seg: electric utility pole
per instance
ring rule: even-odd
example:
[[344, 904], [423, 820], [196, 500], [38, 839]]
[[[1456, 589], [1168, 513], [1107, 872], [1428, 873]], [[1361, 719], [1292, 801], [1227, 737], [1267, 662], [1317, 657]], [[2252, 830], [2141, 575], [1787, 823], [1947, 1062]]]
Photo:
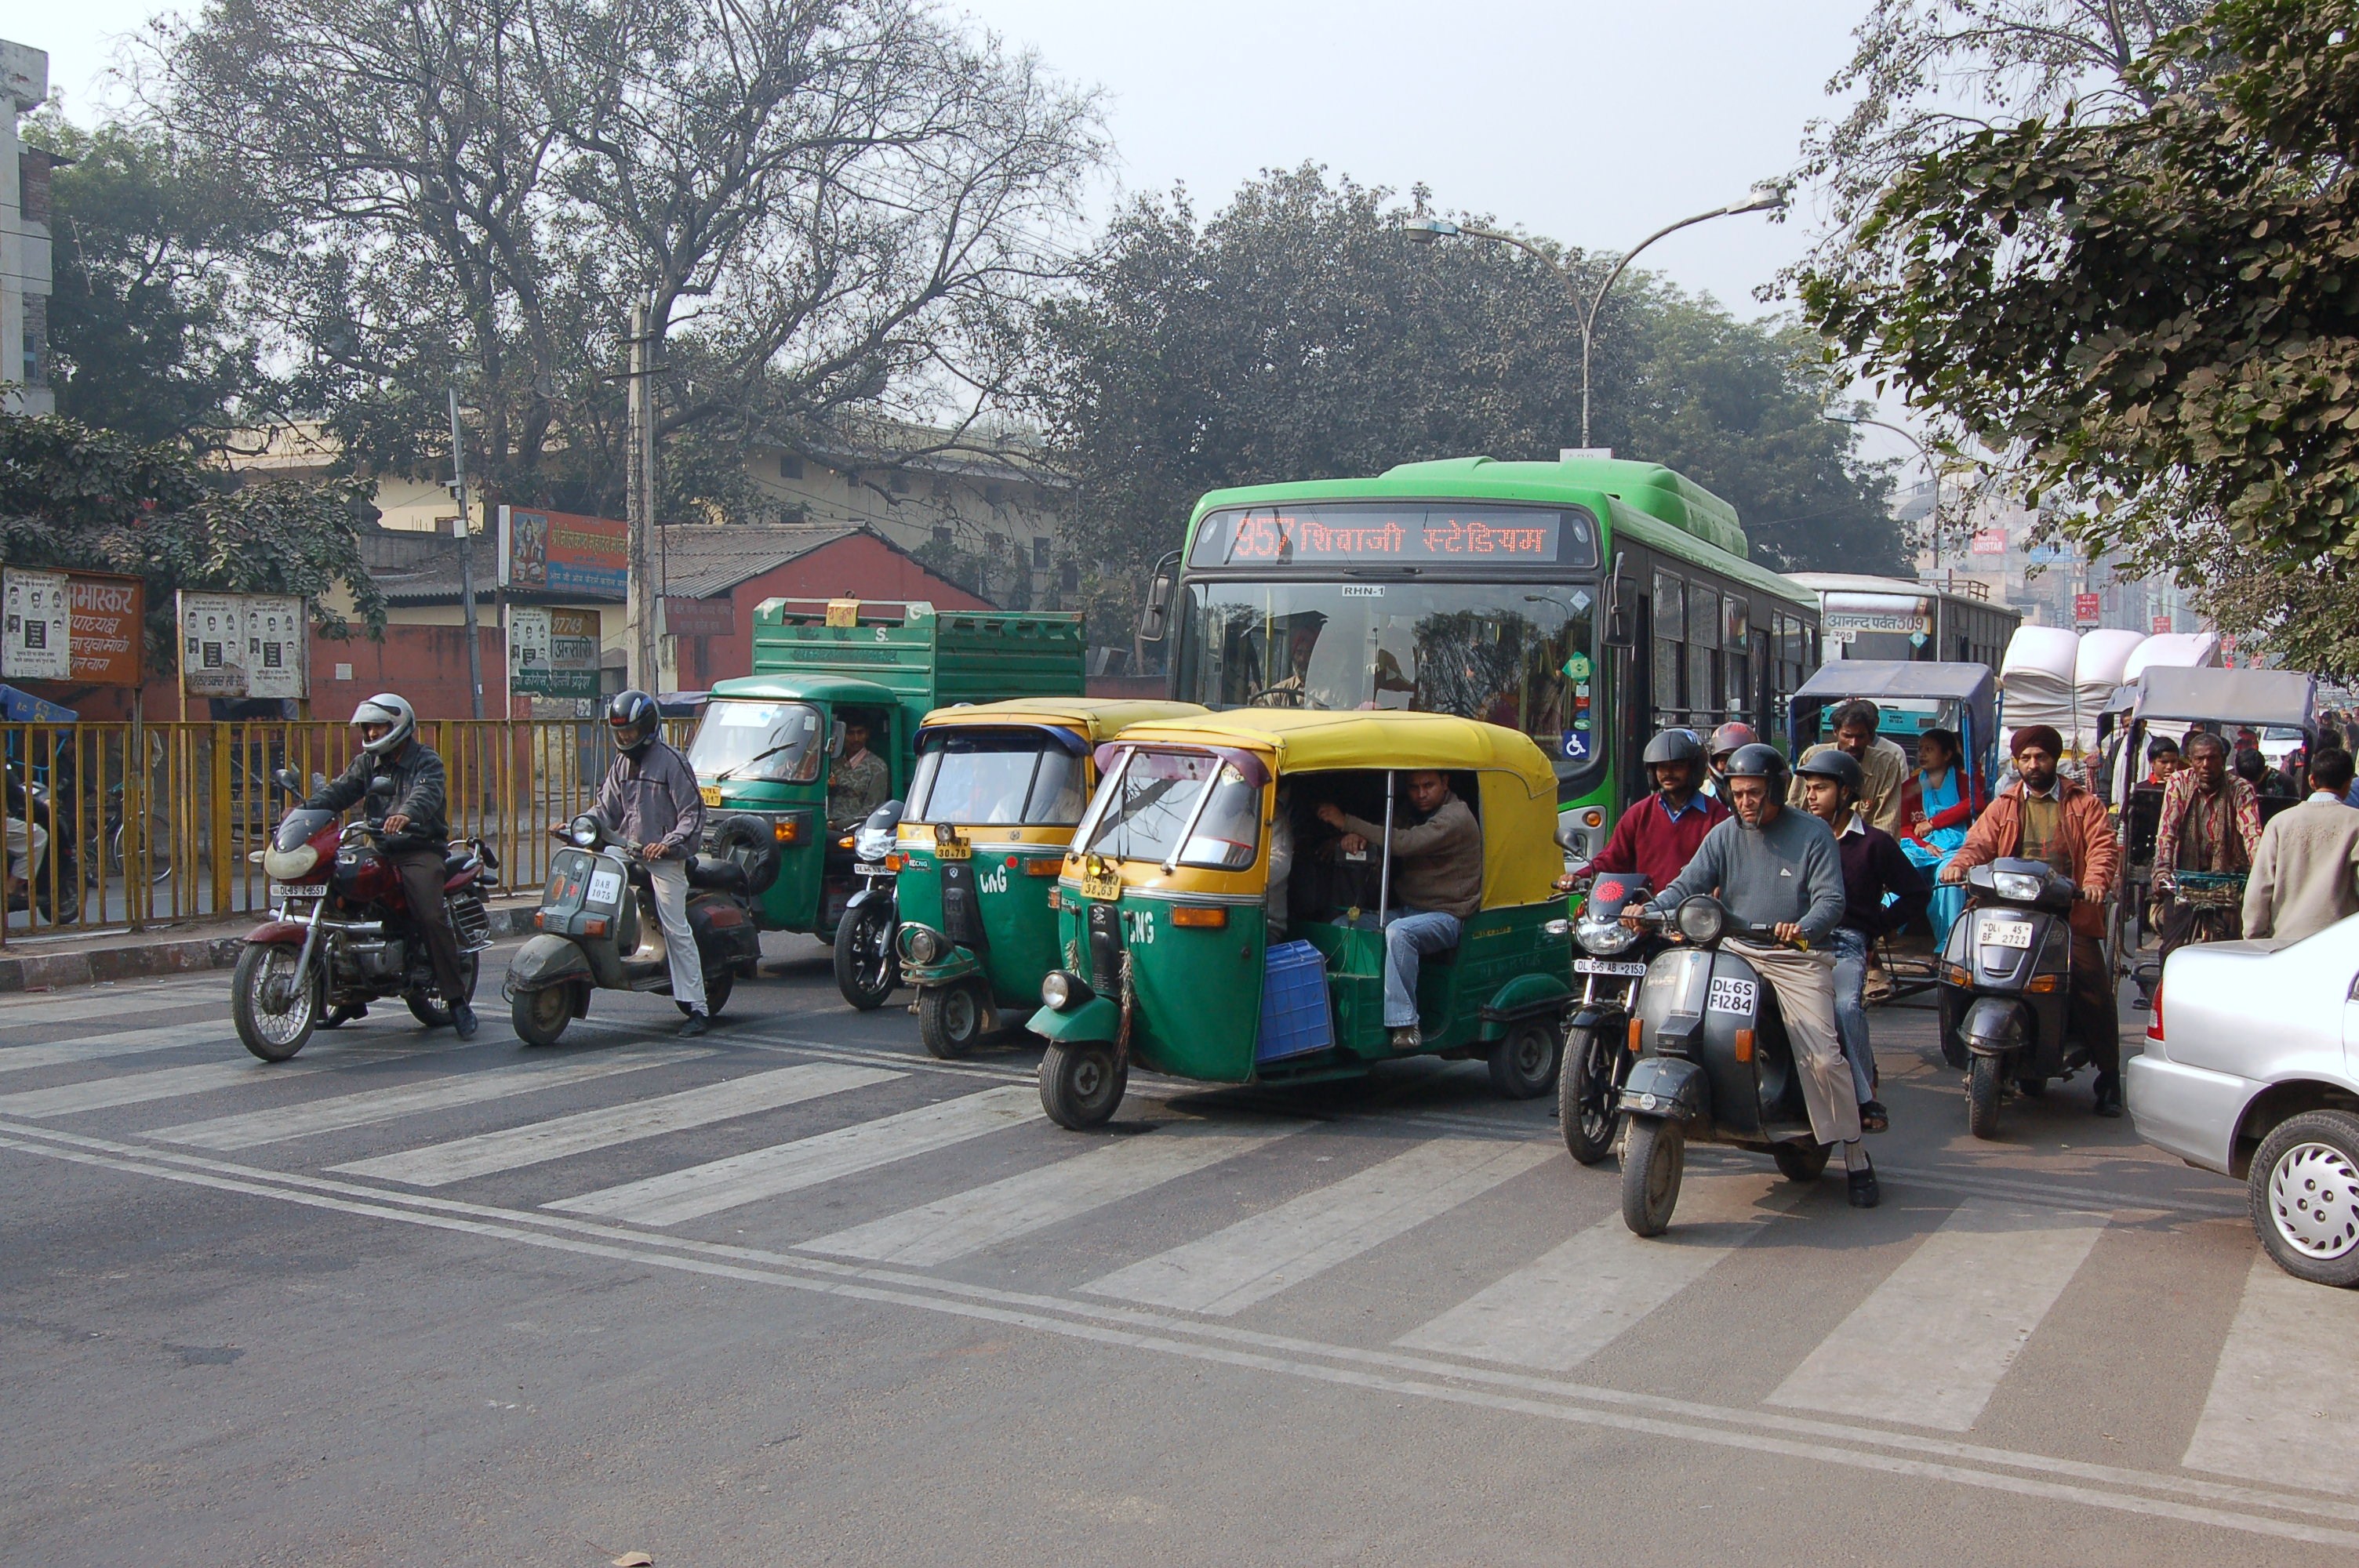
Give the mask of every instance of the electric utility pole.
[[655, 424], [652, 393], [653, 371], [652, 298], [645, 296], [632, 307], [629, 362], [628, 535], [626, 617], [629, 628], [629, 678], [636, 688], [653, 692], [659, 679], [657, 654], [656, 611], [650, 576], [649, 539], [654, 522], [655, 465]]
[[472, 518], [464, 469], [463, 442], [459, 403], [455, 385], [448, 389], [454, 477], [451, 487], [456, 497], [459, 513], [455, 532], [460, 558], [460, 572], [468, 665], [471, 719], [479, 719], [484, 718], [482, 665], [474, 579], [473, 569]]

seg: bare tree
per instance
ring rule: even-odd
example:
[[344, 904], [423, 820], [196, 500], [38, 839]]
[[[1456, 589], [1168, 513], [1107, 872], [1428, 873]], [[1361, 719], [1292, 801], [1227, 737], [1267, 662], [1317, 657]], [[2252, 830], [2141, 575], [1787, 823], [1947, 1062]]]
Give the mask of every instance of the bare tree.
[[1094, 102], [919, 0], [217, 0], [197, 22], [159, 35], [154, 97], [160, 116], [221, 161], [239, 166], [283, 220], [278, 243], [249, 260], [249, 289], [303, 367], [302, 385], [361, 461], [414, 463], [440, 449], [432, 410], [453, 374], [481, 411], [479, 471], [507, 492], [613, 505], [623, 470], [621, 399], [614, 379], [630, 300], [646, 294], [671, 346], [658, 430], [711, 435], [819, 418], [849, 405], [973, 411], [997, 396], [1040, 288], [1066, 269], [1061, 236], [1077, 211], [1079, 181], [1103, 153]]

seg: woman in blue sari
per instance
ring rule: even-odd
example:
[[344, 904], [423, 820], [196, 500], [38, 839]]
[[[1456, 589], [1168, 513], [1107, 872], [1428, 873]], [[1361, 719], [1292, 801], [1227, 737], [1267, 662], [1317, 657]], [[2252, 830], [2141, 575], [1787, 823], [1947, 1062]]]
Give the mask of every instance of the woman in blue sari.
[[1933, 879], [1935, 890], [1929, 912], [1937, 954], [1945, 948], [1950, 928], [1964, 907], [1965, 887], [1940, 882], [1937, 873], [1963, 844], [1969, 827], [1986, 803], [1981, 784], [1964, 762], [1957, 733], [1935, 727], [1919, 736], [1918, 768], [1903, 782], [1900, 846], [1911, 862]]

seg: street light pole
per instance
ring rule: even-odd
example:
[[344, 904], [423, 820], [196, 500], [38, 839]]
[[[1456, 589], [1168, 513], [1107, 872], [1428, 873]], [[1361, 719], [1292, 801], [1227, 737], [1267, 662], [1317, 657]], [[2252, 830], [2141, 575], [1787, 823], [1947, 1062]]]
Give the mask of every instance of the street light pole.
[[464, 467], [463, 438], [456, 385], [447, 388], [453, 451], [453, 489], [459, 511], [456, 533], [460, 557], [461, 579], [469, 677], [471, 719], [479, 719], [484, 718], [478, 619], [473, 568], [473, 527]]
[[1937, 573], [1941, 568], [1941, 479], [1940, 467], [1930, 449], [1914, 433], [1900, 426], [1875, 418], [1861, 416], [1846, 416], [1829, 414], [1821, 416], [1830, 422], [1872, 426], [1899, 435], [1915, 448], [1925, 463], [1933, 490], [1930, 514], [1933, 568]]
[[1581, 381], [1581, 446], [1588, 448], [1591, 438], [1591, 363], [1594, 322], [1607, 295], [1635, 258], [1654, 243], [1682, 229], [1717, 218], [1758, 211], [1782, 211], [1789, 202], [1783, 185], [1757, 184], [1747, 200], [1682, 219], [1658, 229], [1622, 254], [1599, 287], [1584, 301], [1581, 295], [1577, 270], [1518, 235], [1442, 220], [1419, 211], [1402, 220], [1403, 231], [1412, 242], [1422, 243], [1461, 236], [1507, 244], [1533, 255], [1556, 273], [1564, 283], [1575, 307], [1582, 338]]

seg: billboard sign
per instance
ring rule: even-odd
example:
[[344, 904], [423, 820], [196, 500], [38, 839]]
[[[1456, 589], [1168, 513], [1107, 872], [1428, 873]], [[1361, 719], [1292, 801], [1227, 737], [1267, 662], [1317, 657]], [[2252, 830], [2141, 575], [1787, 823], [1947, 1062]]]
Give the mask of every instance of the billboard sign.
[[308, 626], [302, 600], [297, 596], [255, 596], [247, 598], [245, 610], [246, 696], [258, 698], [301, 699], [308, 696], [307, 672]]
[[623, 521], [553, 512], [501, 507], [499, 518], [499, 586], [504, 589], [623, 600], [627, 593], [628, 524]]
[[2008, 546], [2008, 537], [2005, 528], [1979, 529], [1973, 535], [1970, 548], [1972, 554], [1978, 556], [2006, 556]]
[[71, 677], [71, 618], [69, 580], [66, 573], [9, 568], [0, 574], [0, 605], [5, 605], [5, 641], [0, 641], [0, 678], [62, 680]]
[[595, 611], [514, 607], [509, 611], [510, 686], [513, 692], [560, 698], [593, 699], [599, 696], [600, 617]]
[[2097, 592], [2078, 592], [2073, 597], [2074, 623], [2078, 627], [2094, 627], [2102, 621], [2102, 595]]
[[188, 696], [210, 697], [243, 697], [246, 693], [245, 661], [246, 651], [244, 631], [245, 595], [182, 591], [177, 595], [181, 681]]
[[660, 600], [662, 634], [675, 636], [732, 636], [736, 631], [734, 601], [730, 598], [700, 599], [669, 596]]
[[145, 582], [136, 577], [73, 572], [70, 577], [71, 612], [71, 679], [80, 684], [138, 687], [144, 678]]
[[2173, 618], [2167, 614], [2158, 614], [2151, 617], [2150, 629], [2152, 633], [2158, 635], [2169, 634], [2173, 630]]

